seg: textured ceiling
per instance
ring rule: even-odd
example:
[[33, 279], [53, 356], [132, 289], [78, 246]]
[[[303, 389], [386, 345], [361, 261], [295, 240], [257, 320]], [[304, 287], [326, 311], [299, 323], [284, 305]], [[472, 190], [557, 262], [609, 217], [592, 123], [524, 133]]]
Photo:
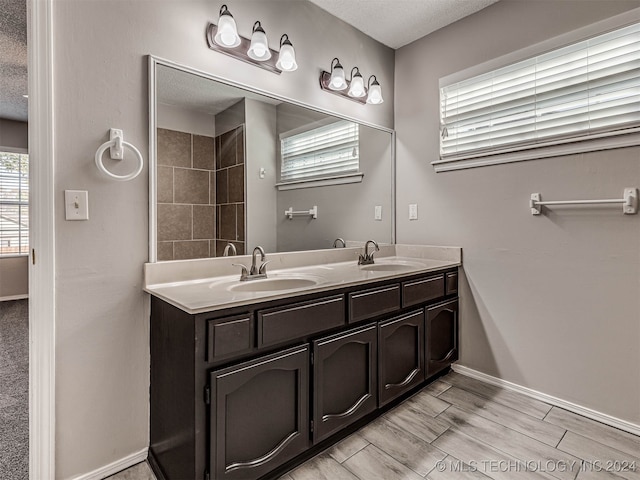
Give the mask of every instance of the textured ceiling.
[[230, 86], [188, 73], [164, 66], [158, 66], [157, 83], [157, 101], [162, 104], [178, 106], [188, 109], [214, 115], [225, 110], [244, 98], [251, 98], [276, 105], [280, 102], [261, 95]]
[[397, 49], [449, 24], [476, 12], [498, 1], [499, 0], [309, 0], [313, 3], [335, 16], [343, 20], [369, 36], [392, 48]]
[[28, 84], [27, 77], [27, 45], [26, 0], [0, 0], [0, 118], [23, 121], [27, 121], [27, 99], [22, 96], [27, 93]]

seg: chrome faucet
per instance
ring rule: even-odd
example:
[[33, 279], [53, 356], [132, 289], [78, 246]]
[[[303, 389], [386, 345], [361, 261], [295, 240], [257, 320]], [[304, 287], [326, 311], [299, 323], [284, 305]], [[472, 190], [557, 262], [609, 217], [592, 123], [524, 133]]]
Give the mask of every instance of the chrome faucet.
[[[263, 273], [266, 278], [266, 264], [265, 260], [266, 256], [264, 250], [261, 246], [256, 246], [253, 251], [252, 256], [252, 263], [250, 271], [251, 276], [259, 275], [263, 275]], [[260, 254], [262, 265], [258, 268], [256, 263], [257, 257], [257, 253]]]
[[230, 256], [228, 255], [236, 256], [237, 254], [237, 250], [234, 244], [230, 242], [225, 246], [223, 253], [223, 256]]
[[[241, 267], [241, 276], [240, 281], [244, 281], [267, 278], [266, 266], [270, 261], [265, 261], [266, 255], [263, 248], [260, 246], [256, 246], [253, 251], [252, 256], [252, 263], [249, 269], [243, 264], [233, 264], [231, 265]], [[257, 257], [259, 253], [262, 264], [258, 268], [257, 263]]]
[[344, 239], [342, 238], [336, 238], [333, 244], [333, 248], [337, 248], [338, 247], [338, 243], [342, 243], [342, 248], [346, 248], [346, 244]]
[[[374, 260], [373, 256], [376, 251], [379, 251], [379, 247], [376, 241], [372, 240], [368, 240], [365, 244], [364, 250], [364, 254], [359, 254], [358, 265], [367, 265], [374, 264]], [[370, 253], [368, 252], [370, 243], [374, 245], [375, 250]]]

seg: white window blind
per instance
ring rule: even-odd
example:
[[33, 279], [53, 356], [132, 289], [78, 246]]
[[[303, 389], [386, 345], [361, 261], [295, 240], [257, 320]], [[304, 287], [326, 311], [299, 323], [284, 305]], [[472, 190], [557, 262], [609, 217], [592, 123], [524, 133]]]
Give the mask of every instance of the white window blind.
[[451, 161], [517, 151], [569, 142], [575, 142], [636, 132], [640, 122], [640, 24], [635, 24], [577, 43], [441, 88], [440, 92], [441, 128], [440, 159]]
[[288, 182], [327, 177], [331, 177], [359, 171], [359, 127], [357, 123], [346, 121], [339, 121], [334, 123], [301, 133], [281, 138], [281, 182]]
[[28, 155], [3, 152], [0, 152], [0, 256], [26, 254], [28, 253], [29, 227], [28, 200], [29, 196], [28, 175]]

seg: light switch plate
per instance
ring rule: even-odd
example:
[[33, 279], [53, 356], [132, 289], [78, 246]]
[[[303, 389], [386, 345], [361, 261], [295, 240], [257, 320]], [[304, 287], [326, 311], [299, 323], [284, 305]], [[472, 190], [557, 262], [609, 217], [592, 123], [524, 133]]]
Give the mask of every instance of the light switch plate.
[[382, 219], [382, 206], [378, 205], [376, 205], [374, 211], [374, 219], [377, 221], [381, 221]]
[[417, 204], [409, 204], [409, 220], [417, 220], [418, 218], [418, 208]]
[[83, 220], [89, 220], [88, 207], [88, 191], [70, 190], [65, 190], [65, 219], [70, 221]]

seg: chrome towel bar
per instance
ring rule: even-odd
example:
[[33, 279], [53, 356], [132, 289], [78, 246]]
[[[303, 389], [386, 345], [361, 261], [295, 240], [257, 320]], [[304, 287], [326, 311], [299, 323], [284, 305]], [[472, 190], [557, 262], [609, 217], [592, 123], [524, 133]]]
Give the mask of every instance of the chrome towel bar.
[[605, 199], [583, 200], [542, 201], [540, 193], [532, 193], [530, 200], [531, 215], [541, 215], [541, 206], [562, 205], [586, 205], [609, 204], [621, 204], [623, 209], [623, 214], [636, 214], [638, 211], [638, 188], [632, 187], [624, 188], [623, 198], [619, 199]]

